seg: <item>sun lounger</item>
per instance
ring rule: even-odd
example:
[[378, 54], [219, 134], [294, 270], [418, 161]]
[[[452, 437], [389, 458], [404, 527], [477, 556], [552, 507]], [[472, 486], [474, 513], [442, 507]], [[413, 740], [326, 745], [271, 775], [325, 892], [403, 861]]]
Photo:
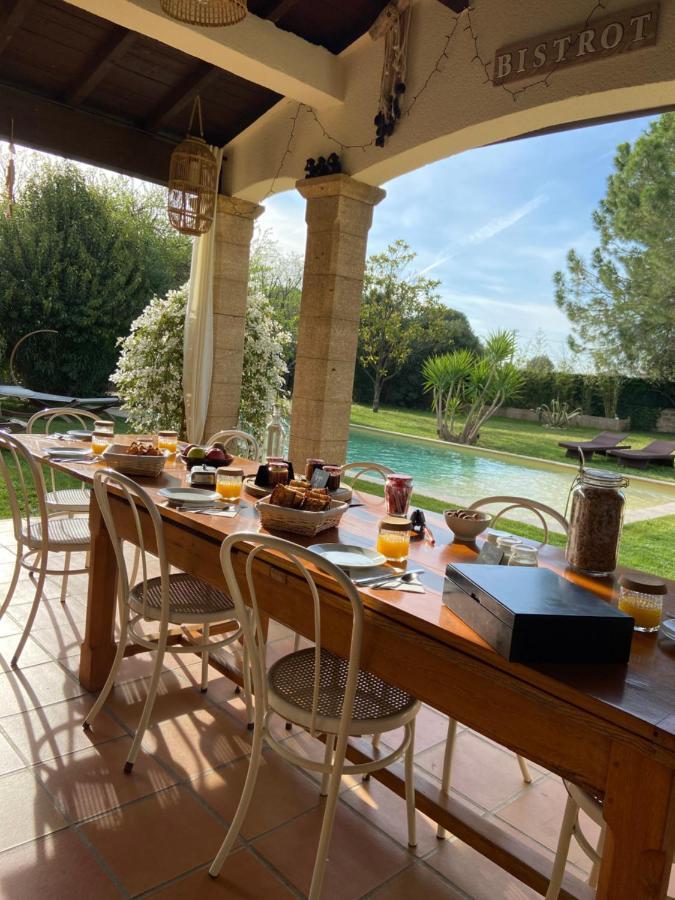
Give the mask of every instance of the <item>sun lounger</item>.
[[64, 407], [85, 409], [96, 414], [102, 413], [105, 409], [118, 406], [120, 402], [119, 397], [79, 398], [37, 392], [24, 387], [13, 385], [0, 385], [0, 398], [5, 397], [20, 400], [39, 410], [49, 408], [62, 406]]
[[624, 465], [639, 468], [646, 468], [647, 464], [666, 465], [674, 466], [675, 460], [674, 454], [675, 450], [675, 441], [663, 440], [656, 440], [639, 450], [628, 450], [614, 449], [608, 451], [608, 455], [619, 459]]
[[606, 431], [599, 434], [590, 441], [561, 441], [558, 445], [566, 449], [566, 455], [569, 457], [579, 457], [579, 448], [583, 453], [584, 458], [588, 459], [592, 458], [594, 452], [604, 455], [610, 449], [629, 449], [631, 445], [624, 445], [622, 442], [629, 436], [625, 433], [621, 434], [609, 431]]

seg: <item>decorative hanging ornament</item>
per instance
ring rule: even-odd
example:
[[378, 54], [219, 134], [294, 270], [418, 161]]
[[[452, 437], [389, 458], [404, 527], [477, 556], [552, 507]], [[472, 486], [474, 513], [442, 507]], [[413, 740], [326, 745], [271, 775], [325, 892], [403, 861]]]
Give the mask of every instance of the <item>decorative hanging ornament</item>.
[[411, 17], [410, 0], [395, 0], [386, 6], [369, 31], [371, 38], [375, 41], [385, 36], [385, 51], [378, 112], [374, 120], [376, 128], [376, 146], [383, 147], [387, 138], [393, 134], [396, 124], [401, 116], [401, 100], [406, 88], [405, 84], [407, 65], [408, 42]]
[[[198, 236], [208, 232], [214, 220], [217, 192], [218, 166], [214, 156], [204, 139], [200, 96], [197, 96], [194, 102], [186, 139], [177, 146], [171, 156], [168, 190], [167, 208], [170, 224], [182, 234]], [[198, 115], [200, 137], [196, 137], [191, 134], [195, 113]]]
[[161, 0], [162, 11], [168, 16], [178, 21], [192, 25], [218, 27], [233, 25], [242, 21], [247, 16], [247, 0]]
[[6, 188], [5, 197], [5, 209], [4, 214], [7, 219], [12, 218], [15, 201], [14, 193], [15, 181], [15, 158], [16, 152], [14, 142], [14, 120], [12, 117], [11, 122], [11, 134], [9, 148], [9, 156], [6, 173], [5, 188]]

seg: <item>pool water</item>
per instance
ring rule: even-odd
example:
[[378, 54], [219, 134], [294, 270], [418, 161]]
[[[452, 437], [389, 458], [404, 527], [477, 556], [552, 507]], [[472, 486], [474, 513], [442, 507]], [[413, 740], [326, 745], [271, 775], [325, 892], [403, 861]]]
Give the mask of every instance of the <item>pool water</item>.
[[[415, 492], [428, 496], [462, 505], [467, 505], [481, 498], [496, 495], [520, 496], [540, 501], [564, 514], [569, 490], [575, 476], [573, 469], [566, 469], [541, 461], [532, 462], [525, 460], [513, 461], [490, 454], [386, 433], [382, 434], [364, 429], [351, 428], [347, 461], [374, 461], [413, 476]], [[662, 485], [633, 479], [625, 491], [627, 512], [635, 511], [675, 502], [675, 483]]]

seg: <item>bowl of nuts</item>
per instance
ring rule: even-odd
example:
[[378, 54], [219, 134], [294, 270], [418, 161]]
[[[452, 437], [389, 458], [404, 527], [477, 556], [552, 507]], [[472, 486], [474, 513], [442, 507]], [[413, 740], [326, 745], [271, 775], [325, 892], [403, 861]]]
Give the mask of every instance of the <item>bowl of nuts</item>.
[[149, 441], [134, 441], [130, 445], [118, 444], [111, 444], [102, 455], [104, 460], [110, 467], [124, 474], [151, 477], [158, 477], [163, 470], [169, 453], [158, 449]]
[[465, 543], [472, 543], [492, 522], [493, 516], [475, 509], [463, 509], [448, 509], [444, 511], [444, 515], [446, 523], [454, 535], [454, 540]]

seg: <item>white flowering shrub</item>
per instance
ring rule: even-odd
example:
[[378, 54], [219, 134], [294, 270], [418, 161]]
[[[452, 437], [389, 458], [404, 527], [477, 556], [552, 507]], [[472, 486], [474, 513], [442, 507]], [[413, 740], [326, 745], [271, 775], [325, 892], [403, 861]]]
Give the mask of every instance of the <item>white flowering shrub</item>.
[[[174, 428], [184, 435], [185, 421], [182, 378], [184, 329], [188, 290], [187, 285], [179, 290], [169, 292], [165, 298], [154, 298], [132, 325], [130, 335], [117, 341], [122, 348], [116, 372], [112, 377], [120, 396], [132, 431], [153, 432], [160, 428]], [[284, 350], [291, 338], [277, 322], [268, 300], [258, 292], [251, 292], [248, 298], [239, 427], [262, 439], [271, 408], [277, 396], [283, 392], [287, 368], [284, 358]]]
[[186, 285], [179, 289], [170, 291], [162, 298], [154, 297], [138, 318], [132, 323], [129, 336], [117, 340], [122, 350], [112, 379], [123, 402], [123, 409], [133, 432], [152, 433], [161, 428], [177, 430], [182, 436], [185, 429], [182, 374], [183, 364], [183, 338], [188, 289]]

